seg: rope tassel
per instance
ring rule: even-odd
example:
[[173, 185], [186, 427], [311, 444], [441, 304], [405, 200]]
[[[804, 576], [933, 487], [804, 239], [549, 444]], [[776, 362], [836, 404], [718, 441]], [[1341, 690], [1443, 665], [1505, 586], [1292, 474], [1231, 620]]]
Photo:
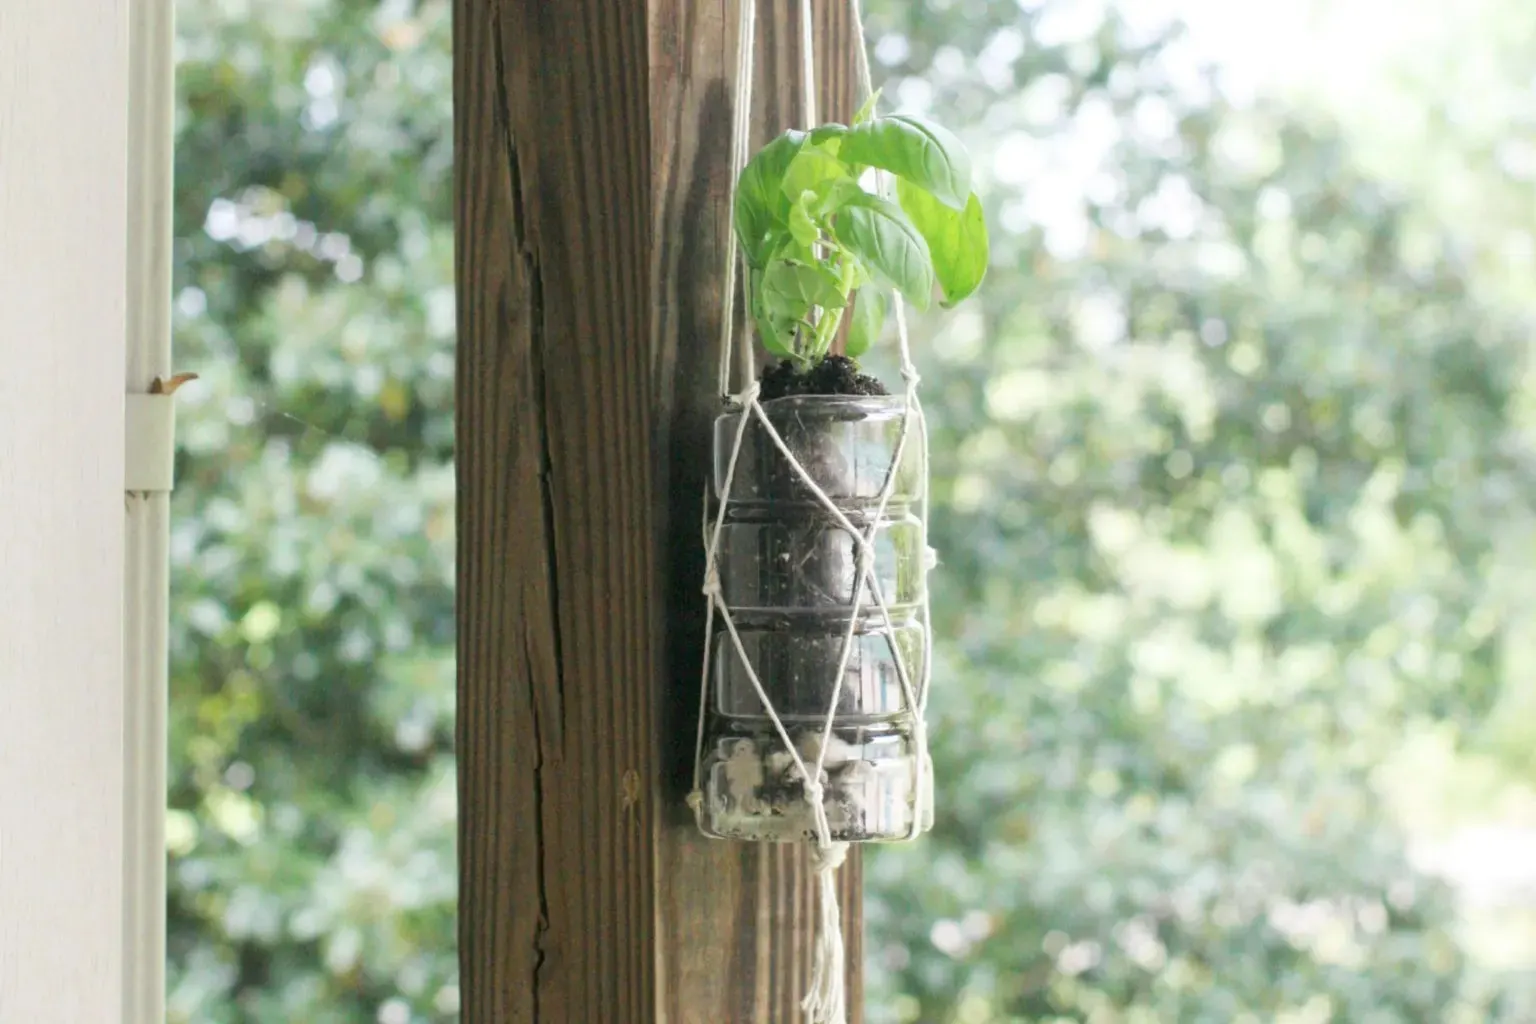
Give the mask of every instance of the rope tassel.
[[836, 874], [846, 858], [848, 843], [831, 843], [824, 847], [818, 846], [812, 850], [812, 862], [818, 881], [818, 921], [814, 944], [810, 990], [802, 1001], [802, 1008], [814, 1024], [846, 1024], [846, 1005], [845, 954], [836, 884]]

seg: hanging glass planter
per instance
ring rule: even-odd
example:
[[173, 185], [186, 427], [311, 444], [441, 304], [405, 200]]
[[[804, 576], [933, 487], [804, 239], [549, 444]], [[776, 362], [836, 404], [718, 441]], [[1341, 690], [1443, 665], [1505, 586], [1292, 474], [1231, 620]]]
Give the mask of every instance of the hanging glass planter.
[[[744, 412], [727, 412], [715, 421], [713, 495], [726, 505], [716, 544], [721, 595], [732, 625], [710, 638], [711, 703], [705, 729], [701, 828], [714, 837], [764, 841], [816, 841], [817, 831], [802, 775], [767, 707], [772, 709], [805, 766], [821, 765], [822, 802], [832, 842], [908, 839], [931, 826], [931, 803], [919, 794], [929, 779], [919, 741], [918, 710], [906, 698], [927, 675], [926, 544], [920, 512], [927, 471], [914, 432], [903, 442], [904, 398], [887, 396], [792, 396], [764, 402], [761, 409], [789, 452], [786, 456], [760, 419], [748, 419], [732, 474], [731, 455]], [[871, 541], [870, 574], [860, 581], [860, 537]]]
[[[728, 410], [715, 421], [703, 591], [708, 602], [693, 787], [688, 799], [704, 834], [730, 840], [807, 842], [820, 891], [809, 991], [801, 1004], [812, 1024], [845, 1024], [844, 953], [835, 880], [850, 843], [915, 838], [932, 825], [932, 785], [924, 718], [932, 657], [926, 580], [930, 559], [926, 533], [927, 443], [903, 305], [927, 310], [936, 293], [949, 306], [972, 294], [984, 277], [989, 249], [982, 209], [971, 187], [970, 159], [962, 143], [943, 127], [910, 114], [879, 116], [863, 48], [855, 50], [865, 102], [848, 124], [816, 124], [811, 3], [802, 2], [803, 98], [809, 130], [783, 132], [748, 160], [755, 2], [743, 0], [740, 10], [731, 156], [733, 228], [723, 272], [719, 385]], [[893, 397], [854, 362], [880, 337], [888, 312], [893, 312], [903, 394]], [[738, 253], [748, 322], [778, 363], [759, 376], [750, 336], [735, 348]], [[742, 355], [741, 392], [730, 394], [732, 352]], [[851, 0], [854, 27], [862, 40], [859, 4]]]

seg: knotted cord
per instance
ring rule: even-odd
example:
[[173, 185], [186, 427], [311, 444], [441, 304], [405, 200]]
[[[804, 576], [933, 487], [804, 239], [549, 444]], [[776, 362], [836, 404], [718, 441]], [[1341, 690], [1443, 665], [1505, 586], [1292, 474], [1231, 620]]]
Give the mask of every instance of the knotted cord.
[[[813, 1024], [846, 1024], [845, 957], [835, 876], [846, 857], [848, 843], [833, 841], [825, 806], [823, 777], [843, 679], [849, 664], [867, 591], [889, 636], [894, 636], [893, 620], [875, 568], [875, 533], [884, 519], [911, 436], [915, 433], [924, 473], [927, 465], [928, 432], [917, 392], [920, 378], [911, 360], [904, 302], [898, 292], [893, 299], [904, 402], [897, 441], [874, 512], [866, 529], [859, 530], [804, 468], [778, 432], [760, 401], [751, 348], [751, 317], [747, 317], [740, 350], [742, 388], [735, 396], [730, 394], [738, 247], [733, 231], [726, 248], [718, 382], [721, 395], [740, 412], [713, 522], [706, 499], [703, 525], [706, 562], [703, 590], [707, 605], [693, 784], [688, 801], [697, 816], [703, 816], [702, 768], [710, 686], [712, 643], [718, 617], [754, 690], [803, 783], [803, 794], [811, 810], [815, 834], [812, 863], [818, 879], [819, 908], [810, 989], [801, 1004]], [[747, 429], [756, 421], [817, 504], [853, 539], [858, 558], [851, 612], [814, 763], [807, 764], [788, 732], [753, 665], [722, 594], [719, 561], [720, 538]], [[921, 678], [913, 680], [901, 644], [890, 643], [905, 706], [913, 711], [914, 783], [908, 839], [918, 836], [928, 810], [930, 765], [925, 720], [932, 661], [927, 586], [922, 589], [923, 616]], [[734, 210], [734, 189], [748, 158], [756, 15], [756, 0], [741, 0], [730, 159], [731, 204]], [[800, 0], [803, 110], [808, 129], [816, 127], [814, 23], [811, 0]], [[849, 0], [857, 40], [856, 61], [862, 104], [873, 92], [859, 0]], [[918, 505], [919, 542], [927, 571], [933, 555], [927, 544], [928, 496], [924, 485]], [[890, 176], [880, 173], [878, 191], [889, 197], [892, 191]]]

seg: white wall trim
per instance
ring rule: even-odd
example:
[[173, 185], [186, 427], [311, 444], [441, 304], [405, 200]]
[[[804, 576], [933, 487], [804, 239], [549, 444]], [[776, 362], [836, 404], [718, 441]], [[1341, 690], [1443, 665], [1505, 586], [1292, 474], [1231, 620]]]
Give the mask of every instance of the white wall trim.
[[0, 1021], [39, 1024], [160, 1024], [163, 1020], [166, 496], [133, 501], [124, 497], [126, 394], [169, 372], [170, 9], [168, 0], [51, 0], [17, 5], [0, 0]]

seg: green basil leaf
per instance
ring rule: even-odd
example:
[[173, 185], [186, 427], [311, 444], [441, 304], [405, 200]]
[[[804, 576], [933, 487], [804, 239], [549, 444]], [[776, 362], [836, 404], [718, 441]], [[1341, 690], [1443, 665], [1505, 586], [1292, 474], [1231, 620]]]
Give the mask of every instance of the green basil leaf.
[[883, 328], [890, 296], [885, 289], [874, 287], [866, 287], [857, 292], [845, 344], [845, 354], [851, 358], [856, 358], [867, 352], [879, 336]]
[[845, 305], [846, 298], [837, 275], [820, 264], [806, 264], [777, 259], [769, 264], [763, 275], [761, 289], [765, 311], [774, 319], [797, 321], [807, 319], [814, 308], [839, 309]]
[[781, 323], [774, 320], [764, 306], [763, 270], [753, 269], [749, 273], [749, 289], [751, 313], [759, 336], [765, 348], [772, 354], [785, 358], [791, 357], [795, 327], [793, 323]]
[[779, 136], [756, 154], [743, 170], [737, 184], [733, 214], [736, 233], [749, 266], [763, 268], [781, 240], [790, 205], [790, 197], [783, 192], [782, 184], [786, 171], [806, 141], [805, 133], [791, 130]]
[[802, 243], [791, 235], [783, 239], [782, 243], [775, 248], [770, 257], [770, 262], [781, 260], [793, 263], [808, 264], [818, 263], [818, 259], [812, 244]]
[[941, 203], [928, 192], [903, 179], [898, 179], [898, 200], [908, 217], [927, 242], [934, 270], [946, 307], [952, 306], [974, 292], [985, 276], [989, 259], [989, 241], [981, 204], [976, 195], [971, 193], [963, 211], [956, 211]]
[[851, 203], [856, 203], [870, 194], [855, 179], [850, 178], [834, 182], [819, 198], [813, 212], [813, 216], [824, 217], [835, 213], [843, 207]]
[[792, 202], [798, 200], [807, 192], [817, 195], [824, 195], [838, 183], [852, 179], [850, 172], [840, 161], [821, 148], [813, 145], [804, 145], [788, 164], [781, 183], [781, 190]]
[[827, 123], [812, 130], [809, 135], [809, 141], [834, 156], [838, 155], [841, 138], [850, 130], [844, 125], [837, 123]]
[[851, 123], [856, 126], [867, 122], [873, 117], [876, 106], [883, 90], [877, 88], [865, 101], [856, 113]]
[[912, 115], [892, 115], [876, 118], [856, 126], [843, 137], [838, 155], [840, 160], [849, 165], [864, 165], [888, 171], [928, 191], [945, 204], [957, 210], [964, 208], [971, 191], [971, 164], [969, 154], [958, 138], [940, 125]]
[[934, 272], [926, 242], [898, 205], [875, 196], [863, 195], [852, 199], [838, 211], [833, 227], [834, 237], [876, 277], [902, 293], [920, 310], [928, 309], [934, 285]]
[[790, 358], [794, 355], [792, 347], [795, 327], [792, 323], [781, 323], [760, 317], [757, 321], [758, 335], [761, 339], [764, 347], [769, 353], [782, 358]]
[[789, 232], [795, 242], [802, 246], [809, 247], [815, 243], [820, 234], [820, 230], [810, 211], [816, 199], [816, 192], [807, 190], [801, 193], [799, 200], [794, 203], [790, 210], [789, 219]]

